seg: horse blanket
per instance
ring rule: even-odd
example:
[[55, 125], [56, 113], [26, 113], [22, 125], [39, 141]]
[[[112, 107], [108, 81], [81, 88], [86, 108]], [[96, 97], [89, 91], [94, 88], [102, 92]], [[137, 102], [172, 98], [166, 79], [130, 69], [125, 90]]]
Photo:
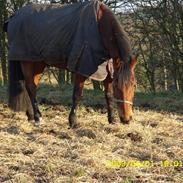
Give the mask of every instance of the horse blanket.
[[103, 45], [101, 37], [98, 29], [97, 14], [101, 2], [94, 0], [81, 3], [77, 3], [69, 5], [46, 5], [30, 4], [18, 10], [13, 17], [9, 20], [8, 27], [9, 52], [8, 56], [9, 60], [28, 61], [44, 61], [49, 64], [65, 64], [70, 71], [78, 73], [88, 77], [95, 74], [94, 79], [99, 80], [103, 80], [107, 73], [106, 69], [107, 61], [109, 58], [108, 54]]

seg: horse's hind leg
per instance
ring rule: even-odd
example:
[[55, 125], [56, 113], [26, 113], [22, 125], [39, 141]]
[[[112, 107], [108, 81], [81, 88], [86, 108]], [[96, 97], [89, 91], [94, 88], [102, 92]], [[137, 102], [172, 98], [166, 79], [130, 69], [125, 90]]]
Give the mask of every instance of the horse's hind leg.
[[41, 62], [35, 62], [37, 63], [26, 61], [28, 62], [24, 61], [25, 62], [21, 62], [21, 66], [25, 81], [26, 88], [30, 98], [32, 106], [33, 112], [33, 116], [31, 110], [28, 110], [26, 113], [28, 117], [28, 118], [30, 121], [33, 117], [35, 121], [38, 124], [40, 121], [41, 114], [38, 108], [37, 102], [36, 99], [36, 89], [39, 82], [40, 76], [43, 71], [45, 67], [45, 64]]
[[[33, 90], [32, 95], [34, 108], [33, 108], [35, 112], [32, 113], [32, 111], [30, 109], [26, 111], [26, 114], [28, 118], [28, 120], [35, 120], [36, 122], [36, 119], [34, 118], [36, 118], [38, 117], [34, 117], [37, 116], [39, 116], [40, 119], [42, 116], [42, 115], [39, 109], [36, 97], [36, 90], [40, 80], [41, 76], [41, 74], [34, 74], [33, 79], [34, 77], [34, 82], [33, 86], [30, 85], [26, 87], [30, 89], [27, 90], [31, 90], [32, 87]], [[34, 115], [34, 114], [37, 114], [35, 116]]]
[[78, 106], [80, 100], [82, 96], [83, 86], [84, 88], [84, 83], [86, 79], [87, 78], [78, 74], [75, 75], [75, 80], [73, 93], [72, 102], [72, 106], [69, 116], [69, 124], [71, 128], [73, 128], [77, 126], [77, 122], [76, 113]]
[[[38, 85], [41, 77], [41, 75], [46, 65], [43, 63], [42, 63], [39, 65], [34, 67], [34, 82], [36, 87], [36, 89]], [[34, 103], [36, 110], [37, 114], [37, 116], [38, 114], [41, 119], [42, 115], [39, 109], [38, 104], [36, 98], [36, 93], [34, 99]]]

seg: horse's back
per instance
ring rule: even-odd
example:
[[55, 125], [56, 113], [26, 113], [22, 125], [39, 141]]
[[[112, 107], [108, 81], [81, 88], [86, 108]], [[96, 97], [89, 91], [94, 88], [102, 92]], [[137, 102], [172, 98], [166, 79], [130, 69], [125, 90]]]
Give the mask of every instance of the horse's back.
[[[58, 19], [62, 19], [64, 15], [67, 16], [67, 20], [70, 13], [72, 16], [72, 13], [77, 11], [79, 4], [75, 5], [76, 6], [70, 5], [66, 6], [56, 5], [33, 4], [29, 4], [19, 9], [13, 16], [9, 21], [8, 30], [8, 34], [11, 38], [11, 34], [14, 35], [18, 33], [18, 31], [21, 35], [25, 31], [28, 33], [27, 29], [32, 31], [35, 29], [39, 34], [39, 31], [44, 31], [50, 27], [51, 25], [51, 29], [54, 24], [55, 23], [53, 22], [58, 23]], [[75, 19], [78, 17], [74, 17]]]
[[[47, 5], [31, 4], [23, 7], [17, 11], [13, 17], [9, 20], [8, 29], [8, 39], [10, 47], [9, 57], [12, 61], [12, 59], [25, 60], [25, 58], [30, 60], [40, 60], [41, 54], [42, 53], [47, 55], [43, 55], [43, 57], [47, 57], [48, 54], [58, 58], [58, 56], [55, 54], [60, 52], [53, 51], [59, 46], [59, 41], [63, 43], [60, 46], [66, 48], [71, 41], [64, 41], [63, 35], [69, 40], [71, 40], [72, 32], [74, 33], [74, 27], [76, 29], [79, 18], [80, 8], [81, 4], [79, 2], [78, 4], [66, 6], [54, 5]], [[74, 13], [77, 16], [73, 16]], [[22, 56], [16, 56], [20, 54]], [[49, 52], [55, 53], [53, 54]]]
[[63, 6], [41, 5], [29, 5], [20, 9], [9, 22], [8, 30], [9, 48], [9, 54], [8, 56], [9, 60], [16, 60], [23, 61], [27, 60], [32, 61], [45, 61], [51, 64], [65, 64], [70, 71], [76, 72], [86, 76], [90, 76], [98, 70], [99, 65], [103, 64], [108, 58], [108, 53], [103, 45], [100, 33], [98, 29], [97, 13], [100, 6], [100, 2], [96, 0], [88, 1], [84, 3], [76, 3], [72, 5]]

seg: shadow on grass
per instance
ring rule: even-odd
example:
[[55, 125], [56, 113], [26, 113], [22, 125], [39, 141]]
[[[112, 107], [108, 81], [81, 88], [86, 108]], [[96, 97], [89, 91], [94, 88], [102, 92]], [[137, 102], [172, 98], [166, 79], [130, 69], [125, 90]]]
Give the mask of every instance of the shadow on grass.
[[[146, 110], [151, 110], [159, 112], [170, 112], [179, 114], [183, 114], [183, 94], [181, 93], [159, 93], [155, 94], [149, 93], [136, 93], [135, 96], [134, 103], [134, 107], [139, 109]], [[60, 86], [56, 85], [49, 85], [41, 84], [38, 88], [37, 93], [37, 97], [40, 104], [50, 106], [61, 105], [69, 109], [71, 108], [72, 102], [73, 85], [72, 84], [68, 85], [69, 84]], [[106, 103], [104, 95], [104, 92], [100, 90], [95, 91], [91, 89], [84, 89], [83, 92], [83, 97], [80, 103], [80, 106], [88, 107], [92, 107], [95, 110], [106, 110]], [[7, 87], [0, 87], [0, 103], [7, 103], [8, 98], [7, 95]]]
[[[38, 93], [37, 97], [40, 104], [53, 105], [62, 105], [65, 107], [70, 109], [72, 105], [72, 100], [73, 86], [72, 84], [70, 84], [60, 86], [56, 85], [41, 85], [38, 89]], [[106, 108], [106, 103], [105, 99], [104, 92], [100, 90], [95, 91], [91, 89], [84, 89], [83, 92], [83, 96], [80, 102], [80, 106], [88, 107], [92, 107], [95, 110], [105, 110]]]
[[183, 93], [169, 92], [163, 93], [155, 93], [157, 94], [149, 93], [136, 93], [134, 103], [135, 103], [135, 107], [137, 107], [144, 110], [151, 110], [159, 112], [165, 112], [170, 113], [168, 112], [179, 114], [183, 114]]

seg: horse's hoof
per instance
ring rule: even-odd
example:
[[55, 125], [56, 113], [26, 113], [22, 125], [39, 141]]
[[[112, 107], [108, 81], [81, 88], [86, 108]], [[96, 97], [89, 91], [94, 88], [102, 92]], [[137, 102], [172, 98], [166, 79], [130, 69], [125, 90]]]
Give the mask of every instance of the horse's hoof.
[[116, 121], [113, 121], [111, 122], [108, 123], [114, 125], [116, 124]]
[[75, 123], [76, 124], [69, 125], [69, 128], [67, 129], [75, 129], [79, 127], [79, 125]]
[[34, 122], [34, 125], [38, 127], [41, 125], [41, 119], [40, 118], [36, 118]]
[[78, 126], [75, 120], [74, 121], [70, 121], [69, 119], [69, 128], [73, 129], [78, 127]]
[[70, 128], [76, 128], [77, 126], [77, 120], [75, 115], [70, 115], [69, 118], [69, 124]]
[[112, 118], [108, 118], [109, 125], [110, 124], [116, 124], [116, 121], [114, 117], [110, 117]]
[[28, 116], [27, 120], [30, 122], [34, 121], [34, 116]]
[[28, 119], [28, 121], [29, 123], [34, 124], [35, 120], [33, 119]]

